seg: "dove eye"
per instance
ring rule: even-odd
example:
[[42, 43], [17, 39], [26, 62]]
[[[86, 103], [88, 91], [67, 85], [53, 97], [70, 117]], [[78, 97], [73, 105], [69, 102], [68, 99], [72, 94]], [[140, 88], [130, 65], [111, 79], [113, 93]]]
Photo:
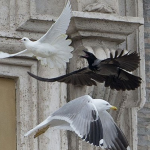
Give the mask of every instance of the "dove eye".
[[26, 39], [22, 39], [25, 41], [26, 41]]

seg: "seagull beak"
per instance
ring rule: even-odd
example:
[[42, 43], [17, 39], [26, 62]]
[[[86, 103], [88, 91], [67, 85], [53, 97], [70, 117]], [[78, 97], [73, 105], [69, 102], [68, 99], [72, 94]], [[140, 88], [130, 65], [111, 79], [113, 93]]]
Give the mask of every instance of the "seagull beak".
[[110, 109], [117, 110], [117, 107], [113, 106], [111, 106]]

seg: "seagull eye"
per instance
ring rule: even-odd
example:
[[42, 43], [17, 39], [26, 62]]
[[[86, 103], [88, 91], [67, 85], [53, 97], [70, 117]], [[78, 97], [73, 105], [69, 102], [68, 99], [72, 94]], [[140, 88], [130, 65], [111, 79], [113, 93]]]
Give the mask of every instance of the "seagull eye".
[[110, 104], [107, 103], [106, 105], [108, 106]]

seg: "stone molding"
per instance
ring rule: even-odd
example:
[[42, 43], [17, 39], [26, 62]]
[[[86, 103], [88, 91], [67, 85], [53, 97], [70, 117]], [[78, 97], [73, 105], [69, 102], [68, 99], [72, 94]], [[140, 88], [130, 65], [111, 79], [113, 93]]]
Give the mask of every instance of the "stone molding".
[[11, 58], [9, 59], [1, 59], [0, 62], [0, 76], [2, 77], [9, 78], [13, 78], [16, 82], [16, 112], [17, 112], [16, 116], [17, 128], [16, 126], [17, 134], [17, 149], [27, 150], [34, 149], [38, 149], [38, 146], [37, 139], [33, 139], [32, 137], [28, 138], [25, 138], [24, 135], [27, 131], [37, 125], [37, 119], [38, 121], [37, 114], [37, 106], [38, 94], [36, 88], [37, 90], [37, 81], [31, 78], [27, 75], [27, 71], [31, 71], [37, 74], [37, 61], [31, 60], [26, 61], [25, 59], [15, 58]]
[[[135, 31], [138, 27], [144, 23], [144, 22], [143, 18], [135, 17], [124, 17], [113, 15], [112, 15], [97, 13], [81, 12], [73, 11], [73, 14], [71, 23], [67, 33], [68, 33], [70, 37], [74, 40], [77, 40], [85, 38], [97, 38], [106, 41], [117, 42], [115, 43], [119, 44], [125, 41], [127, 36]], [[42, 16], [44, 17], [30, 18], [23, 21], [21, 25], [16, 28], [16, 30], [2, 31], [0, 29], [0, 48], [2, 51], [6, 51], [12, 53], [20, 51], [26, 48], [18, 41], [18, 40], [25, 36], [30, 38], [32, 40], [36, 40], [40, 38], [49, 28], [53, 22], [52, 20], [54, 20], [49, 16]]]

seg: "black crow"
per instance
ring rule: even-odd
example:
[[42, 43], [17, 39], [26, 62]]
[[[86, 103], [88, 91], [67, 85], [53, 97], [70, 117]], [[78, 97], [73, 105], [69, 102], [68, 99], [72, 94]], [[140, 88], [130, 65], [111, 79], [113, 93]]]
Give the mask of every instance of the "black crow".
[[122, 50], [119, 55], [119, 53], [117, 49], [115, 52], [115, 56], [113, 57], [112, 53], [110, 53], [110, 58], [109, 58], [102, 60], [96, 58], [96, 56], [91, 53], [87, 51], [83, 50], [84, 51], [86, 55], [84, 56], [79, 56], [86, 59], [87, 59], [89, 66], [83, 68], [73, 72], [54, 78], [49, 79], [40, 77], [28, 72], [29, 75], [38, 80], [46, 82], [55, 82], [55, 81], [68, 83], [75, 85], [79, 85], [83, 86], [86, 85], [88, 86], [97, 85], [96, 81], [101, 83], [105, 82], [105, 87], [110, 87], [111, 89], [122, 90], [134, 90], [140, 86], [141, 82], [141, 78], [130, 73], [129, 72], [133, 71], [138, 67], [140, 60], [140, 58], [137, 52], [135, 52], [124, 54], [124, 50]]

